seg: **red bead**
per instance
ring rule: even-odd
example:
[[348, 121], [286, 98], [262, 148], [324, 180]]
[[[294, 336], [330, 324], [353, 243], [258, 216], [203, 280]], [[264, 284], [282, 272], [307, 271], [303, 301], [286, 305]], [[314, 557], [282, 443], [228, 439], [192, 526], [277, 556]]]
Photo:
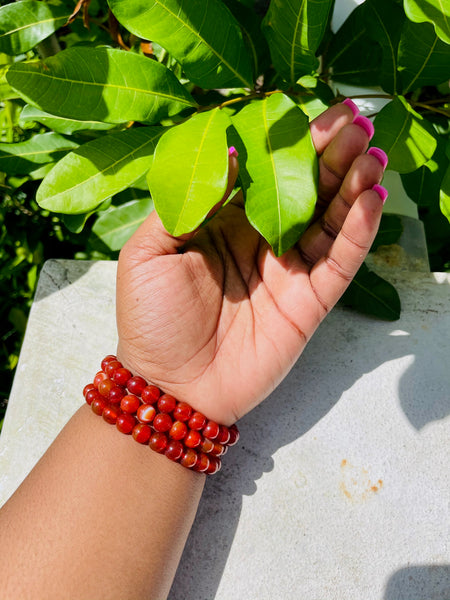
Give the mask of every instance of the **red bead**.
[[107, 405], [106, 399], [100, 396], [98, 399], [94, 399], [91, 404], [91, 408], [94, 413], [98, 415], [102, 415], [104, 409]]
[[111, 378], [112, 378], [114, 374], [117, 369], [122, 368], [122, 364], [119, 361], [115, 360], [117, 361], [112, 361], [108, 363], [104, 369], [104, 371], [110, 379]]
[[188, 431], [186, 424], [180, 421], [175, 421], [171, 427], [169, 434], [170, 437], [175, 440], [181, 440], [187, 435]]
[[98, 389], [99, 393], [106, 398], [108, 398], [111, 390], [114, 385], [115, 385], [113, 381], [109, 379], [105, 379], [99, 382]]
[[202, 413], [198, 412], [194, 412], [192, 416], [190, 418], [188, 422], [188, 425], [190, 429], [198, 431], [201, 431], [206, 424], [207, 420], [205, 416]]
[[140, 405], [140, 401], [138, 397], [130, 394], [131, 395], [125, 395], [120, 402], [120, 406], [123, 412], [127, 413], [132, 414], [136, 413]]
[[190, 405], [184, 402], [178, 402], [173, 412], [173, 417], [179, 421], [183, 421], [184, 422], [188, 420], [191, 416], [193, 411]]
[[105, 371], [106, 365], [113, 361], [117, 361], [117, 357], [114, 355], [108, 355], [102, 360], [101, 367], [103, 371]]
[[103, 419], [107, 422], [111, 424], [115, 424], [117, 421], [117, 419], [121, 413], [121, 412], [118, 406], [106, 406], [103, 411], [102, 413]]
[[213, 440], [218, 436], [219, 432], [219, 425], [215, 422], [210, 420], [203, 429], [202, 432], [205, 437], [210, 439]]
[[152, 405], [148, 404], [141, 404], [137, 411], [137, 417], [140, 422], [146, 423], [150, 423], [154, 418], [156, 414], [156, 410]]
[[111, 389], [109, 393], [108, 400], [109, 398], [110, 403], [117, 404], [119, 404], [124, 396], [126, 395], [125, 389], [118, 385], [114, 385]]
[[152, 432], [149, 426], [145, 424], [139, 423], [133, 428], [132, 434], [134, 439], [138, 442], [142, 444], [148, 443], [151, 436]]
[[220, 470], [221, 466], [221, 460], [217, 458], [213, 456], [214, 457], [209, 457], [210, 459], [210, 463], [208, 467], [204, 472], [208, 475], [212, 475], [216, 473]]
[[123, 413], [117, 417], [116, 426], [119, 431], [125, 434], [131, 434], [133, 429], [136, 424], [135, 418], [129, 414]]
[[149, 445], [151, 449], [159, 453], [164, 453], [168, 445], [168, 438], [164, 433], [156, 432], [151, 435], [149, 442]]
[[221, 444], [217, 442], [213, 442], [213, 447], [210, 451], [210, 454], [216, 457], [219, 457], [223, 455], [226, 451], [226, 447]]
[[147, 404], [154, 404], [160, 397], [161, 393], [158, 387], [153, 385], [148, 385], [142, 390], [141, 397], [142, 401]]
[[107, 375], [103, 371], [99, 371], [95, 376], [93, 381], [93, 385], [98, 389], [98, 386], [100, 382], [106, 379], [107, 379]]
[[153, 426], [156, 431], [161, 432], [166, 432], [170, 430], [172, 426], [173, 422], [169, 414], [165, 413], [160, 413], [155, 416], [153, 422]]
[[84, 387], [83, 392], [84, 397], [86, 398], [87, 393], [90, 391], [96, 390], [96, 387], [91, 382]]
[[177, 403], [176, 399], [172, 396], [168, 394], [164, 394], [159, 398], [158, 403], [158, 408], [160, 412], [165, 413], [171, 413], [173, 412], [175, 408]]
[[219, 425], [219, 433], [216, 439], [216, 441], [220, 443], [221, 444], [227, 444], [230, 438], [230, 433], [228, 428], [222, 425]]
[[201, 452], [198, 455], [198, 459], [194, 469], [195, 470], [199, 472], [205, 472], [209, 467], [211, 462], [209, 458], [205, 453]]
[[123, 386], [127, 386], [126, 385], [128, 381], [132, 376], [131, 372], [127, 369], [123, 367], [119, 367], [121, 368], [117, 368], [112, 376], [113, 381], [118, 384]]
[[127, 388], [130, 393], [135, 395], [140, 396], [143, 390], [147, 385], [147, 383], [142, 377], [138, 376], [132, 376], [127, 382]]
[[237, 443], [238, 439], [239, 441], [240, 435], [238, 429], [236, 425], [232, 425], [229, 429], [230, 437], [229, 442], [228, 440], [227, 446], [232, 446]]
[[169, 443], [165, 452], [165, 456], [174, 461], [178, 460], [182, 457], [184, 450], [183, 444], [179, 441], [175, 440], [169, 441]]
[[197, 431], [193, 430], [190, 430], [186, 436], [183, 441], [184, 445], [188, 448], [195, 448], [199, 446], [202, 442], [203, 439], [201, 434]]
[[200, 446], [201, 451], [206, 453], [210, 453], [214, 448], [214, 442], [211, 440], [210, 439], [204, 438]]
[[97, 389], [93, 388], [95, 389], [88, 391], [85, 398], [87, 403], [87, 404], [91, 405], [94, 400], [98, 399], [103, 398], [100, 394]]
[[183, 454], [181, 459], [180, 462], [184, 467], [191, 468], [195, 467], [195, 466], [197, 462], [197, 456], [198, 456], [196, 451], [190, 448], [188, 448]]

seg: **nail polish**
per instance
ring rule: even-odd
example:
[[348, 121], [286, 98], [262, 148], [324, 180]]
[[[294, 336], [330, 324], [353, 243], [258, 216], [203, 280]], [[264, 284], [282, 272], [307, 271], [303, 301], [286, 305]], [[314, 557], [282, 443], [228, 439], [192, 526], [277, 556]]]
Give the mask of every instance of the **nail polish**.
[[238, 152], [234, 146], [231, 146], [228, 150], [228, 154], [229, 156], [233, 156], [237, 158], [239, 154], [238, 153]]
[[388, 157], [386, 153], [381, 149], [377, 147], [371, 147], [367, 152], [367, 154], [371, 155], [378, 159], [382, 166], [384, 170], [385, 170], [388, 164]]
[[358, 115], [353, 121], [353, 123], [363, 128], [366, 132], [369, 138], [369, 140], [371, 140], [375, 132], [374, 127], [372, 123], [367, 117], [360, 115]]
[[352, 111], [355, 118], [356, 117], [359, 115], [359, 110], [357, 106], [350, 98], [346, 98], [342, 103], [349, 107]]
[[375, 184], [372, 188], [372, 190], [376, 192], [379, 195], [382, 202], [384, 204], [388, 196], [388, 190], [382, 186], [378, 184]]

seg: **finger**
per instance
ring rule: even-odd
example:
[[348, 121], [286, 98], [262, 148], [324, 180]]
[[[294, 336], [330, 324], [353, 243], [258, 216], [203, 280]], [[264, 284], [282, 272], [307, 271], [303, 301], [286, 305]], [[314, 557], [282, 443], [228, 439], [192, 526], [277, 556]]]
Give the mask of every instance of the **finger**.
[[353, 163], [349, 171], [345, 177], [339, 190], [323, 215], [311, 225], [299, 240], [297, 247], [304, 261], [311, 266], [327, 253], [338, 234], [352, 206], [364, 190], [368, 190], [381, 181], [387, 164], [387, 158], [383, 150], [377, 149], [375, 153], [358, 156]]
[[374, 240], [381, 217], [383, 204], [387, 194], [386, 190], [380, 186], [376, 186], [371, 190], [366, 190], [361, 194], [352, 207], [340, 231], [326, 256], [322, 257], [311, 270], [310, 277], [311, 285], [323, 310], [323, 316], [330, 311], [344, 292], [362, 264]]
[[[126, 253], [131, 256], [135, 256], [137, 260], [142, 260], [143, 256], [147, 259], [156, 256], [170, 254], [174, 254], [188, 241], [195, 235], [197, 230], [177, 237], [171, 235], [164, 227], [156, 211], [153, 211], [125, 245], [122, 250], [122, 255]], [[214, 212], [226, 201], [233, 189], [238, 175], [239, 167], [236, 153], [230, 152], [228, 159], [228, 181], [226, 190], [221, 202], [214, 207], [210, 214]]]
[[349, 99], [341, 103], [333, 106], [314, 119], [310, 124], [310, 130], [314, 146], [318, 155], [320, 155], [344, 126], [352, 122], [356, 115], [357, 117], [358, 109], [354, 103]]
[[315, 218], [325, 210], [338, 191], [344, 178], [357, 156], [361, 155], [366, 151], [374, 131], [373, 125], [366, 117], [358, 116], [352, 123], [343, 127], [327, 147], [319, 160], [319, 175], [318, 198]]

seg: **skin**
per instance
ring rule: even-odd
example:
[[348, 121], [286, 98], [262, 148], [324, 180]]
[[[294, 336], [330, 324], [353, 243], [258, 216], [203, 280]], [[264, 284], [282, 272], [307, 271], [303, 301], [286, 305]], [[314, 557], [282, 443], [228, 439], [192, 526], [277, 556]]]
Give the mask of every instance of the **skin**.
[[[266, 244], [247, 222], [239, 197], [220, 211], [205, 229], [179, 240], [169, 235], [153, 213], [121, 251], [117, 285], [118, 356], [124, 365], [217, 421], [230, 425], [263, 400], [288, 372], [323, 318], [337, 301], [360, 266], [371, 245], [381, 217], [382, 201], [372, 186], [381, 180], [383, 169], [376, 157], [364, 154], [369, 141], [364, 130], [352, 123], [353, 115], [348, 106], [338, 104], [312, 122], [311, 131], [320, 160], [320, 195], [316, 219], [295, 247], [281, 258], [275, 258]], [[7, 599], [164, 599], [168, 593], [202, 493], [205, 478], [130, 440], [83, 406], [73, 417], [32, 472], [0, 512], [0, 598]], [[230, 191], [237, 173], [236, 158], [230, 158]]]

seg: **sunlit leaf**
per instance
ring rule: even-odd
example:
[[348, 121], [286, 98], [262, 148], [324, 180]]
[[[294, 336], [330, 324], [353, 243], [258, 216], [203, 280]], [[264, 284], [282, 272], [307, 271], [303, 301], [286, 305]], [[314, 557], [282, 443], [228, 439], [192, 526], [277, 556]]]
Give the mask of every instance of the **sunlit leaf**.
[[141, 38], [153, 40], [161, 45], [175, 58], [180, 62], [187, 77], [193, 82], [205, 88], [230, 87], [252, 87], [252, 66], [250, 54], [245, 46], [241, 30], [235, 19], [221, 0], [132, 0], [109, 0], [110, 7], [117, 19], [130, 31]]
[[109, 130], [117, 126], [114, 124], [95, 121], [82, 121], [71, 119], [67, 119], [47, 113], [31, 105], [25, 105], [20, 115], [19, 123], [22, 127], [26, 123], [30, 123], [37, 122], [42, 124], [56, 132], [69, 135], [78, 131], [95, 130]]
[[292, 86], [301, 75], [311, 73], [318, 65], [316, 53], [325, 32], [333, 2], [332, 0], [272, 0], [263, 22], [263, 32], [269, 44], [272, 60], [275, 68]]
[[431, 159], [418, 169], [410, 173], [401, 175], [402, 183], [409, 197], [421, 207], [429, 206], [436, 203], [440, 193], [441, 184], [447, 167], [449, 162], [445, 152], [445, 141], [438, 137], [438, 145]]
[[263, 100], [254, 102], [245, 108], [232, 120], [245, 146], [242, 153], [242, 163], [246, 160], [241, 169], [241, 178], [246, 195], [246, 212], [249, 220], [271, 245], [275, 253], [278, 257], [296, 243], [312, 216], [317, 196], [317, 157], [309, 132], [308, 117], [286, 96], [278, 92]]
[[0, 143], [0, 172], [12, 174], [27, 174], [37, 169], [39, 165], [56, 161], [61, 158], [71, 150], [78, 147], [77, 143], [62, 136], [56, 133], [51, 132], [35, 135], [27, 141], [16, 143]]
[[446, 0], [404, 0], [404, 7], [407, 15], [410, 20], [419, 23], [424, 22], [428, 22], [432, 23], [438, 36], [446, 43], [450, 45], [450, 3]]
[[0, 7], [0, 51], [10, 55], [19, 55], [31, 49], [37, 44], [49, 36], [60, 27], [65, 24], [72, 11], [61, 3], [53, 3], [34, 0], [25, 0], [17, 2], [13, 2], [4, 6]]
[[436, 138], [431, 127], [422, 116], [412, 109], [402, 96], [397, 96], [380, 111], [375, 120], [375, 134], [372, 140], [372, 145], [380, 147], [387, 153], [389, 160], [389, 168], [400, 173], [406, 173], [416, 170], [424, 164], [433, 156], [437, 143]]
[[89, 212], [106, 199], [124, 189], [140, 178], [150, 168], [153, 155], [158, 139], [166, 129], [160, 127], [142, 127], [104, 136], [86, 143], [60, 161], [45, 178], [38, 190], [36, 198], [41, 207], [60, 213], [77, 214]]
[[226, 131], [231, 124], [229, 117], [218, 108], [210, 111], [199, 113], [184, 123], [169, 130], [161, 139], [157, 146], [152, 167], [148, 175], [149, 188], [158, 214], [167, 230], [173, 235], [177, 236], [191, 231], [200, 225], [210, 211], [222, 198], [226, 189], [228, 172], [227, 138]]
[[170, 70], [158, 62], [137, 54], [107, 47], [75, 47], [63, 51], [41, 62], [17, 63], [10, 67], [6, 76], [8, 83], [29, 103], [46, 112], [63, 117], [85, 121], [104, 121], [110, 123], [123, 123], [129, 121], [139, 121], [147, 123], [155, 123], [165, 116], [170, 116], [194, 105], [194, 101]]

